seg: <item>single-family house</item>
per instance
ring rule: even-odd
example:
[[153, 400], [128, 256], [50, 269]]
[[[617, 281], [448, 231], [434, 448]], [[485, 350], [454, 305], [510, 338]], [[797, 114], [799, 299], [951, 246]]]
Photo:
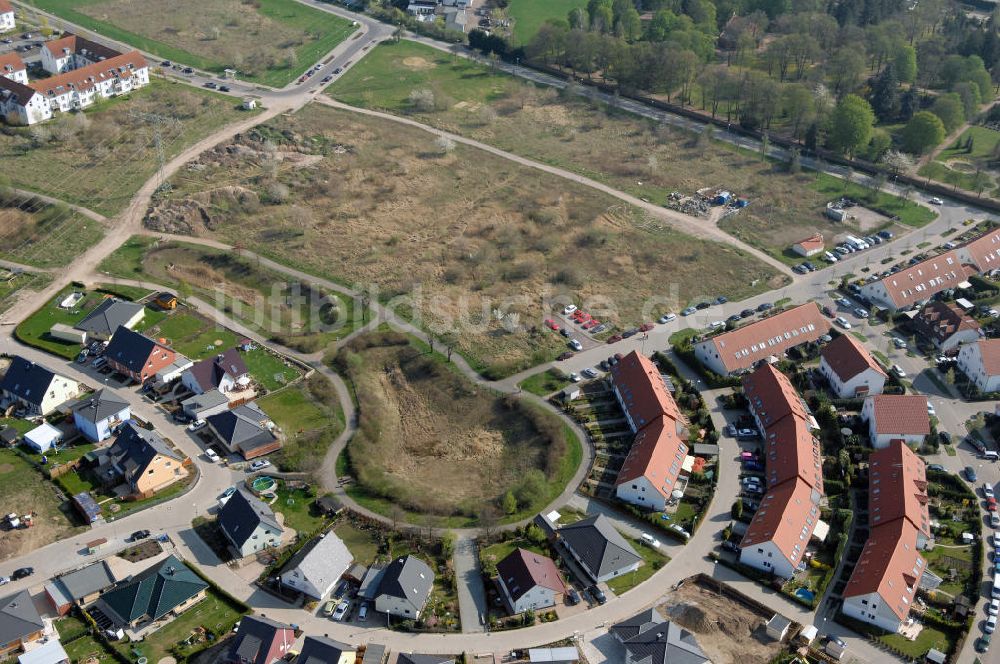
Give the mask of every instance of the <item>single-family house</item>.
[[862, 407], [861, 418], [868, 422], [871, 447], [878, 449], [886, 447], [893, 440], [901, 440], [907, 444], [921, 443], [930, 432], [930, 420], [927, 397], [920, 395], [891, 395], [882, 394], [867, 397]]
[[147, 497], [190, 475], [184, 455], [170, 446], [157, 432], [140, 428], [135, 422], [130, 420], [120, 428], [114, 443], [108, 447], [93, 451], [88, 456], [96, 465], [95, 473], [107, 484], [125, 483], [131, 496]]
[[793, 252], [803, 257], [809, 257], [821, 252], [825, 249], [825, 243], [822, 233], [817, 233], [798, 241], [792, 244], [792, 248]]
[[1000, 391], [1000, 339], [983, 339], [963, 345], [960, 349], [957, 358], [957, 366], [982, 393], [990, 393]]
[[508, 609], [513, 613], [521, 613], [528, 610], [537, 610], [555, 606], [561, 599], [565, 591], [565, 585], [553, 560], [543, 555], [522, 548], [518, 548], [496, 564], [497, 580]]
[[24, 434], [23, 440], [25, 444], [39, 454], [46, 454], [63, 439], [63, 431], [44, 421], [41, 425], [31, 430]]
[[925, 338], [932, 342], [935, 347], [943, 352], [948, 351], [962, 344], [978, 340], [981, 336], [979, 324], [956, 304], [943, 302], [935, 300], [927, 303], [913, 319], [913, 324], [916, 330]]
[[137, 574], [123, 580], [101, 595], [95, 604], [96, 608], [118, 628], [138, 630], [156, 629], [167, 621], [179, 615], [202, 600], [209, 585], [185, 563], [172, 554]]
[[434, 580], [434, 573], [426, 562], [412, 555], [408, 555], [393, 560], [382, 572], [375, 600], [376, 611], [403, 618], [418, 619], [430, 595]]
[[[0, 54], [0, 76], [27, 86], [28, 80], [26, 67], [22, 59], [15, 53], [9, 53]], [[0, 15], [0, 22], [2, 22], [2, 15]], [[0, 0], [1, 5], [5, 0]], [[0, 27], [0, 33], [4, 30]]]
[[58, 576], [45, 586], [45, 593], [48, 600], [58, 615], [67, 615], [74, 605], [84, 607], [96, 601], [102, 593], [113, 586], [117, 580], [110, 567], [106, 561], [99, 561]]
[[202, 394], [211, 390], [216, 389], [223, 393], [235, 392], [245, 390], [250, 385], [250, 375], [242, 356], [237, 349], [233, 348], [209, 358], [196, 362], [181, 375], [182, 384], [195, 394]]
[[52, 639], [22, 654], [18, 658], [18, 664], [70, 664], [70, 658], [58, 639]]
[[154, 377], [156, 373], [176, 360], [176, 354], [172, 349], [160, 342], [133, 331], [121, 325], [113, 334], [104, 356], [111, 367], [131, 380], [138, 383], [144, 383]]
[[202, 394], [197, 394], [182, 401], [180, 405], [184, 414], [194, 420], [204, 420], [213, 415], [229, 410], [229, 401], [228, 397], [215, 388]]
[[112, 297], [107, 297], [75, 325], [75, 329], [83, 331], [92, 339], [109, 340], [120, 326], [131, 330], [144, 318], [145, 305]]
[[822, 348], [819, 371], [828, 381], [834, 394], [839, 398], [843, 399], [882, 394], [887, 377], [886, 372], [875, 360], [866, 348], [849, 334], [843, 334], [832, 341]]
[[0, 656], [6, 656], [24, 649], [27, 644], [40, 640], [43, 636], [45, 626], [43, 620], [39, 614], [27, 589], [0, 599]]
[[593, 582], [602, 582], [635, 570], [642, 564], [642, 558], [617, 530], [606, 516], [599, 514], [560, 527], [557, 533], [565, 548]]
[[897, 440], [892, 442], [885, 448], [873, 451], [869, 458], [869, 519], [872, 529], [899, 519], [906, 519], [916, 530], [916, 545], [918, 549], [926, 549], [932, 536], [928, 507], [929, 499], [927, 489], [926, 469], [924, 460], [901, 441]]
[[306, 636], [301, 650], [296, 659], [296, 664], [356, 664], [357, 650], [352, 646], [326, 637], [314, 636]]
[[241, 489], [234, 493], [221, 509], [218, 516], [218, 526], [226, 538], [241, 557], [252, 555], [268, 548], [273, 548], [280, 545], [283, 529], [269, 506], [245, 490]]
[[24, 409], [29, 416], [46, 416], [52, 413], [61, 405], [77, 396], [81, 387], [76, 381], [56, 373], [41, 365], [19, 356], [14, 356], [0, 384], [0, 391], [7, 406], [14, 405]]
[[15, 13], [13, 7], [8, 0], [0, 0], [0, 33], [12, 31], [16, 29]]
[[272, 429], [273, 425], [270, 419], [254, 401], [209, 416], [206, 420], [209, 429], [229, 453], [238, 453], [248, 460], [273, 452], [281, 448], [281, 442]]
[[78, 430], [89, 440], [96, 443], [110, 438], [114, 431], [123, 423], [131, 418], [131, 411], [129, 403], [110, 389], [106, 388], [98, 391], [79, 401], [73, 408], [74, 423]]
[[292, 626], [272, 620], [262, 615], [246, 615], [240, 621], [239, 628], [228, 649], [224, 661], [231, 664], [271, 664], [276, 661], [284, 659], [289, 653], [296, 640], [295, 630]]
[[323, 534], [299, 550], [285, 565], [280, 575], [281, 584], [318, 600], [327, 596], [351, 565], [353, 556], [344, 543], [334, 532], [330, 531]]
[[807, 342], [815, 341], [828, 332], [831, 326], [829, 319], [824, 316], [815, 302], [808, 302], [730, 331], [715, 335], [695, 344], [695, 356], [705, 367], [717, 374], [724, 376], [746, 371], [762, 360], [767, 360], [773, 356], [780, 358], [788, 349]]
[[908, 618], [910, 610], [915, 602], [917, 590], [926, 567], [925, 561], [918, 552], [918, 531], [907, 519], [897, 519], [891, 522], [873, 528], [843, 593], [842, 611], [846, 615], [895, 633]]
[[625, 653], [624, 664], [710, 664], [710, 660], [698, 644], [693, 634], [671, 621], [667, 621], [654, 609], [648, 609], [629, 619], [613, 625], [608, 631], [623, 645]]

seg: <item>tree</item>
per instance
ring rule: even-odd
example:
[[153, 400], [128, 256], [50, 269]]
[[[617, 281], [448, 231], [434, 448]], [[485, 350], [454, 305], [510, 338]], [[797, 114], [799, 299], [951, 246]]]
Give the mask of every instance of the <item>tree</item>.
[[882, 156], [882, 162], [889, 170], [893, 175], [897, 175], [909, 172], [914, 166], [914, 161], [907, 153], [896, 150], [889, 150]]
[[412, 107], [421, 112], [428, 112], [434, 110], [435, 106], [435, 97], [433, 91], [425, 88], [412, 90], [409, 95], [409, 102]]
[[899, 82], [894, 71], [894, 67], [890, 64], [877, 76], [872, 86], [870, 98], [871, 105], [876, 115], [882, 122], [893, 121], [898, 115], [900, 108]]
[[517, 510], [517, 500], [512, 491], [507, 491], [503, 497], [501, 506], [505, 514], [510, 515], [514, 514]]
[[892, 63], [894, 69], [899, 80], [904, 83], [914, 83], [917, 75], [917, 60], [915, 48], [907, 44], [900, 44], [895, 53]]
[[915, 87], [911, 87], [901, 94], [900, 103], [899, 119], [908, 122], [919, 109], [919, 96]]
[[737, 499], [733, 504], [731, 510], [731, 515], [733, 519], [737, 520], [741, 519], [743, 512], [743, 504], [741, 499]]
[[868, 102], [853, 94], [849, 94], [838, 104], [833, 113], [828, 141], [832, 148], [850, 156], [868, 144], [871, 139], [875, 118], [874, 113]]
[[976, 191], [977, 196], [981, 197], [984, 190], [993, 184], [993, 178], [988, 175], [987, 173], [983, 172], [981, 168], [977, 168], [976, 172], [974, 173], [971, 185], [972, 189]]
[[914, 154], [923, 154], [942, 142], [946, 134], [944, 125], [938, 116], [928, 111], [923, 111], [914, 115], [904, 128], [902, 134], [903, 147], [907, 151]]
[[966, 81], [958, 83], [953, 86], [953, 92], [958, 95], [962, 103], [964, 113], [966, 118], [972, 118], [976, 113], [981, 103], [981, 97], [979, 88], [974, 83]]
[[802, 129], [810, 124], [816, 116], [816, 107], [813, 93], [805, 86], [799, 83], [794, 83], [787, 86], [784, 91], [784, 111], [792, 125], [792, 130], [794, 138], [800, 138]]
[[455, 149], [455, 144], [453, 140], [447, 136], [441, 135], [434, 142], [436, 147], [440, 154], [447, 155]]
[[948, 93], [947, 94], [939, 95], [931, 106], [930, 111], [935, 115], [940, 118], [944, 126], [947, 135], [959, 128], [965, 121], [965, 113], [961, 99], [957, 93]]

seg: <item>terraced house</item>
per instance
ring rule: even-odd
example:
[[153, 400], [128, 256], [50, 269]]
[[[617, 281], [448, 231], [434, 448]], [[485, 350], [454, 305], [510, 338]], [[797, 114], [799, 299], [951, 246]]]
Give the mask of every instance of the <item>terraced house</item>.
[[13, 7], [8, 0], [0, 0], [0, 33], [8, 32], [16, 29], [15, 13]]
[[68, 34], [59, 39], [46, 42], [41, 50], [41, 65], [51, 76], [47, 78], [24, 82], [0, 76], [0, 113], [8, 124], [31, 125], [51, 119], [56, 112], [80, 111], [101, 100], [125, 94], [148, 85], [150, 81], [147, 61], [137, 50], [123, 53], [73, 34]]

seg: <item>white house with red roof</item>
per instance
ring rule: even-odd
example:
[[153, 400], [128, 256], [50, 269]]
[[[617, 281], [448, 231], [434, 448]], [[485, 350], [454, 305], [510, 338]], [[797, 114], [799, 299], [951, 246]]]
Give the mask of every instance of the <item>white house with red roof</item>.
[[957, 358], [957, 367], [963, 371], [982, 393], [988, 393], [1000, 391], [1000, 339], [981, 339], [981, 340], [961, 346]]
[[656, 366], [651, 360], [635, 350], [617, 363], [611, 369], [614, 392], [635, 435], [633, 442], [625, 461], [616, 478], [616, 497], [621, 500], [654, 511], [662, 511], [670, 500], [689, 449], [682, 438], [686, 422]]
[[0, 54], [0, 76], [27, 86], [29, 80], [27, 74], [26, 66], [21, 58], [15, 52]]
[[824, 239], [822, 233], [817, 233], [792, 244], [791, 248], [797, 254], [804, 257], [812, 256], [823, 251], [825, 247]]
[[543, 555], [519, 547], [497, 564], [497, 579], [509, 610], [513, 613], [521, 613], [528, 610], [536, 610], [555, 606], [565, 592], [565, 585], [557, 567], [553, 560]]
[[711, 337], [694, 345], [695, 356], [704, 366], [717, 374], [725, 376], [749, 370], [761, 360], [767, 360], [773, 356], [779, 358], [790, 348], [806, 342], [815, 341], [828, 332], [831, 326], [829, 320], [823, 316], [815, 302], [809, 302], [786, 310], [763, 319]]
[[773, 573], [777, 578], [791, 578], [806, 552], [807, 546], [820, 519], [820, 494], [801, 479], [793, 479], [770, 489], [763, 498], [740, 544], [740, 562], [762, 571]]
[[921, 395], [882, 395], [867, 396], [862, 408], [861, 418], [869, 423], [870, 444], [877, 449], [886, 448], [892, 441], [900, 440], [907, 444], [920, 444], [930, 432], [930, 422], [926, 397]]
[[917, 529], [917, 548], [926, 549], [932, 536], [929, 516], [926, 471], [926, 465], [922, 458], [900, 441], [895, 441], [887, 447], [873, 452], [869, 458], [869, 504], [870, 524], [874, 528], [903, 518]]
[[12, 31], [16, 29], [16, 22], [14, 9], [8, 0], [0, 0], [0, 33]]
[[828, 381], [834, 394], [842, 399], [881, 394], [888, 375], [874, 359], [867, 349], [850, 335], [844, 334], [835, 339], [824, 347], [821, 353], [820, 372]]

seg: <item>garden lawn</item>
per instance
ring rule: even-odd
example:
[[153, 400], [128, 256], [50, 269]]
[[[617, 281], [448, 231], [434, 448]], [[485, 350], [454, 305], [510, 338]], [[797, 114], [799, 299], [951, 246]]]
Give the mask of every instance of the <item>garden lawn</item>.
[[519, 385], [524, 390], [543, 397], [560, 390], [570, 384], [564, 373], [558, 369], [552, 368], [542, 372], [536, 373], [522, 381]]
[[932, 627], [925, 625], [915, 640], [911, 641], [899, 634], [892, 634], [880, 636], [877, 640], [890, 646], [902, 652], [907, 656], [916, 660], [922, 660], [928, 651], [933, 648], [945, 653], [950, 652], [950, 647], [953, 640], [946, 634]]
[[[94, 449], [96, 445], [87, 443], [65, 447], [61, 447], [58, 451], [54, 452], [51, 450], [44, 455], [49, 465], [54, 466], [75, 461]], [[25, 445], [21, 445], [21, 450], [25, 452], [33, 461], [40, 464], [43, 455], [35, 453], [32, 449]]]
[[924, 206], [884, 192], [874, 192], [870, 189], [823, 173], [816, 173], [814, 182], [811, 188], [832, 200], [844, 196], [851, 198], [870, 208], [890, 216], [898, 216], [900, 223], [915, 228], [920, 228], [931, 222], [938, 216], [936, 212]]
[[302, 372], [296, 365], [289, 363], [256, 344], [252, 351], [239, 351], [249, 372], [264, 388], [270, 392], [278, 389], [301, 376]]
[[650, 577], [669, 560], [669, 558], [650, 547], [642, 544], [638, 540], [626, 537], [630, 544], [643, 559], [643, 564], [635, 571], [612, 579], [607, 582], [608, 586], [616, 595], [620, 595], [635, 587]]
[[334, 527], [334, 532], [344, 543], [358, 564], [368, 565], [375, 561], [378, 554], [379, 542], [373, 533], [361, 530], [347, 520]]
[[481, 550], [481, 557], [485, 558], [492, 555], [496, 563], [504, 559], [518, 548], [522, 548], [548, 557], [551, 554], [546, 549], [531, 542], [526, 539], [512, 539], [491, 545]]
[[324, 527], [329, 522], [326, 517], [318, 513], [313, 512], [312, 504], [316, 497], [314, 493], [303, 489], [290, 489], [284, 481], [280, 481], [280, 486], [276, 492], [277, 500], [271, 505], [273, 510], [284, 514], [284, 525], [297, 531], [301, 534], [312, 534]]
[[[69, 642], [63, 641], [63, 646], [71, 662], [76, 664], [96, 658], [100, 664], [117, 664], [118, 661], [113, 653], [107, 649], [92, 636], [87, 635]], [[61, 621], [56, 623], [58, 626]]]
[[586, 0], [510, 0], [508, 7], [509, 16], [514, 20], [513, 31], [513, 44], [520, 46], [525, 45], [532, 39], [539, 28], [546, 20], [555, 19], [562, 21], [566, 20], [571, 10], [578, 8], [585, 8], [587, 4]]
[[305, 386], [297, 386], [288, 387], [268, 395], [258, 400], [258, 404], [265, 413], [287, 434], [321, 428], [329, 423], [326, 415], [320, 407], [314, 403], [305, 392]]

